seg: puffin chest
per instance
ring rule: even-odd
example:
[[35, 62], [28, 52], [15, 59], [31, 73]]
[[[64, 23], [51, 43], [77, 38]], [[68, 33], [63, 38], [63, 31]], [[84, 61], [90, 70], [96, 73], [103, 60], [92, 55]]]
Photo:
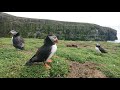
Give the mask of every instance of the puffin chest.
[[97, 47], [95, 47], [96, 50], [101, 53], [100, 49]]
[[57, 46], [55, 45], [57, 44], [53, 45], [52, 44], [51, 53], [55, 53], [57, 50]]
[[48, 58], [49, 59], [52, 57], [57, 50], [57, 45], [55, 44], [56, 45], [52, 45], [50, 54]]
[[12, 41], [13, 45], [17, 43], [16, 38], [17, 37], [12, 37]]
[[13, 36], [11, 39], [12, 45], [13, 43]]

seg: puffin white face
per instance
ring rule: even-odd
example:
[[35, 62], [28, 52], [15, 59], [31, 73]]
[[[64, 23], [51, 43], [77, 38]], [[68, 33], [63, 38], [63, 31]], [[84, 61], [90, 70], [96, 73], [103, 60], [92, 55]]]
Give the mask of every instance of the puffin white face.
[[97, 42], [96, 47], [100, 47], [100, 43], [99, 45]]
[[13, 35], [15, 35], [19, 32], [14, 31], [16, 30], [12, 30], [9, 32]]
[[58, 43], [58, 39], [55, 35], [53, 36], [48, 36], [52, 42], [57, 43]]

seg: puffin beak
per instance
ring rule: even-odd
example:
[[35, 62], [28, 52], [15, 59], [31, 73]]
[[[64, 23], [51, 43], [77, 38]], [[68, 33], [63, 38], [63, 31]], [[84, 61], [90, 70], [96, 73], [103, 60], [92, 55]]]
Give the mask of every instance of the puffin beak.
[[56, 38], [55, 43], [58, 43], [58, 39], [57, 40]]

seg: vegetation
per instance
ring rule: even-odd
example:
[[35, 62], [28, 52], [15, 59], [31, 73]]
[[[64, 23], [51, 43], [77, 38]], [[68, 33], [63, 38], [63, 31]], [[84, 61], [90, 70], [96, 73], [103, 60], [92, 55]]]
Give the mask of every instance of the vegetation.
[[[43, 78], [62, 77], [66, 77], [69, 72], [69, 67], [68, 62], [71, 61], [76, 61], [82, 63], [89, 61], [96, 63], [96, 64], [100, 64], [100, 66], [96, 67], [108, 76], [107, 77], [115, 78], [119, 78], [120, 76], [120, 44], [116, 43], [104, 42], [98, 42], [109, 52], [105, 54], [103, 54], [96, 52], [95, 47], [96, 42], [94, 41], [68, 41], [60, 40], [58, 44], [58, 49], [55, 55], [52, 57], [53, 63], [51, 63], [52, 68], [49, 70], [46, 69], [43, 65], [43, 63], [38, 64], [40, 65], [26, 66], [24, 65], [35, 53], [38, 48], [43, 44], [43, 39], [32, 39], [25, 38], [25, 51], [17, 50], [12, 46], [11, 42], [11, 38], [0, 38], [0, 78]], [[66, 44], [70, 44], [71, 43], [75, 43], [79, 45], [79, 48], [70, 47], [66, 47]]]
[[[120, 77], [120, 60], [120, 45], [116, 43], [104, 42], [108, 40], [109, 40], [113, 41], [117, 39], [117, 31], [111, 28], [107, 27], [103, 27], [95, 24], [83, 23], [67, 22], [50, 20], [38, 19], [25, 18], [13, 16], [5, 13], [0, 13], [0, 65], [0, 78], [48, 78], [63, 77], [67, 77], [67, 76], [69, 72], [69, 62], [74, 61], [78, 62], [83, 63], [87, 61], [93, 62], [97, 64], [98, 64], [97, 69], [98, 69], [104, 73], [107, 77], [113, 77], [115, 78]], [[58, 49], [56, 53], [52, 58], [53, 62], [51, 64], [51, 69], [49, 70], [44, 67], [43, 63], [39, 63], [38, 65], [29, 66], [25, 66], [25, 64], [36, 52], [38, 48], [42, 46], [43, 42], [43, 40], [46, 36], [46, 35], [50, 33], [54, 33], [59, 38]], [[12, 44], [9, 32], [9, 31], [13, 29], [19, 31], [21, 35], [25, 38], [25, 50], [21, 51], [16, 49], [12, 46]], [[95, 45], [98, 41], [103, 47], [107, 49], [108, 53], [104, 54], [96, 52], [95, 47]], [[71, 43], [79, 45], [77, 46], [79, 47], [66, 47], [67, 44], [73, 44]], [[40, 39], [35, 39], [38, 38]]]
[[88, 41], [91, 40], [95, 40], [104, 41], [111, 40], [113, 41], [117, 39], [117, 31], [111, 28], [107, 27], [103, 27], [95, 24], [83, 23], [68, 22], [58, 21], [51, 20], [37, 19], [25, 18], [13, 16], [5, 13], [0, 13], [0, 37], [10, 37], [9, 31], [13, 29], [19, 31], [23, 37], [37, 37], [41, 39], [43, 39], [48, 33], [52, 33], [56, 34], [59, 39], [64, 40], [80, 40], [84, 41], [84, 40]]

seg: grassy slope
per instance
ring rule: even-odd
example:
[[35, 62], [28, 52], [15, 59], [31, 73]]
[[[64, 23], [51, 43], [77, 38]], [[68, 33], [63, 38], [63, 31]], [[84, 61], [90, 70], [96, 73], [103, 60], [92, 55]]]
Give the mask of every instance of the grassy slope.
[[[43, 40], [37, 39], [25, 39], [25, 48], [27, 48], [23, 51], [17, 50], [11, 45], [11, 39], [9, 38], [0, 38], [0, 77], [3, 78], [35, 78], [60, 77], [65, 77], [65, 76], [68, 72], [68, 68], [69, 68], [68, 64], [66, 60], [70, 60], [77, 61], [83, 63], [86, 61], [91, 61], [100, 64], [102, 64], [102, 66], [98, 66], [98, 70], [99, 69], [103, 72], [109, 77], [120, 77], [120, 44], [113, 43], [107, 42], [100, 42], [101, 45], [106, 48], [109, 53], [105, 54], [101, 54], [96, 52], [94, 48], [95, 48], [95, 46], [96, 42], [84, 41], [80, 41], [76, 42], [72, 41], [59, 41], [57, 53], [52, 57], [53, 61], [52, 65], [52, 69], [48, 70], [47, 71], [41, 62], [41, 65], [28, 66], [24, 66], [24, 65], [26, 62], [28, 60], [34, 55], [38, 47], [39, 47], [43, 44]], [[72, 48], [64, 46], [68, 43], [76, 43], [80, 45], [80, 48]]]

